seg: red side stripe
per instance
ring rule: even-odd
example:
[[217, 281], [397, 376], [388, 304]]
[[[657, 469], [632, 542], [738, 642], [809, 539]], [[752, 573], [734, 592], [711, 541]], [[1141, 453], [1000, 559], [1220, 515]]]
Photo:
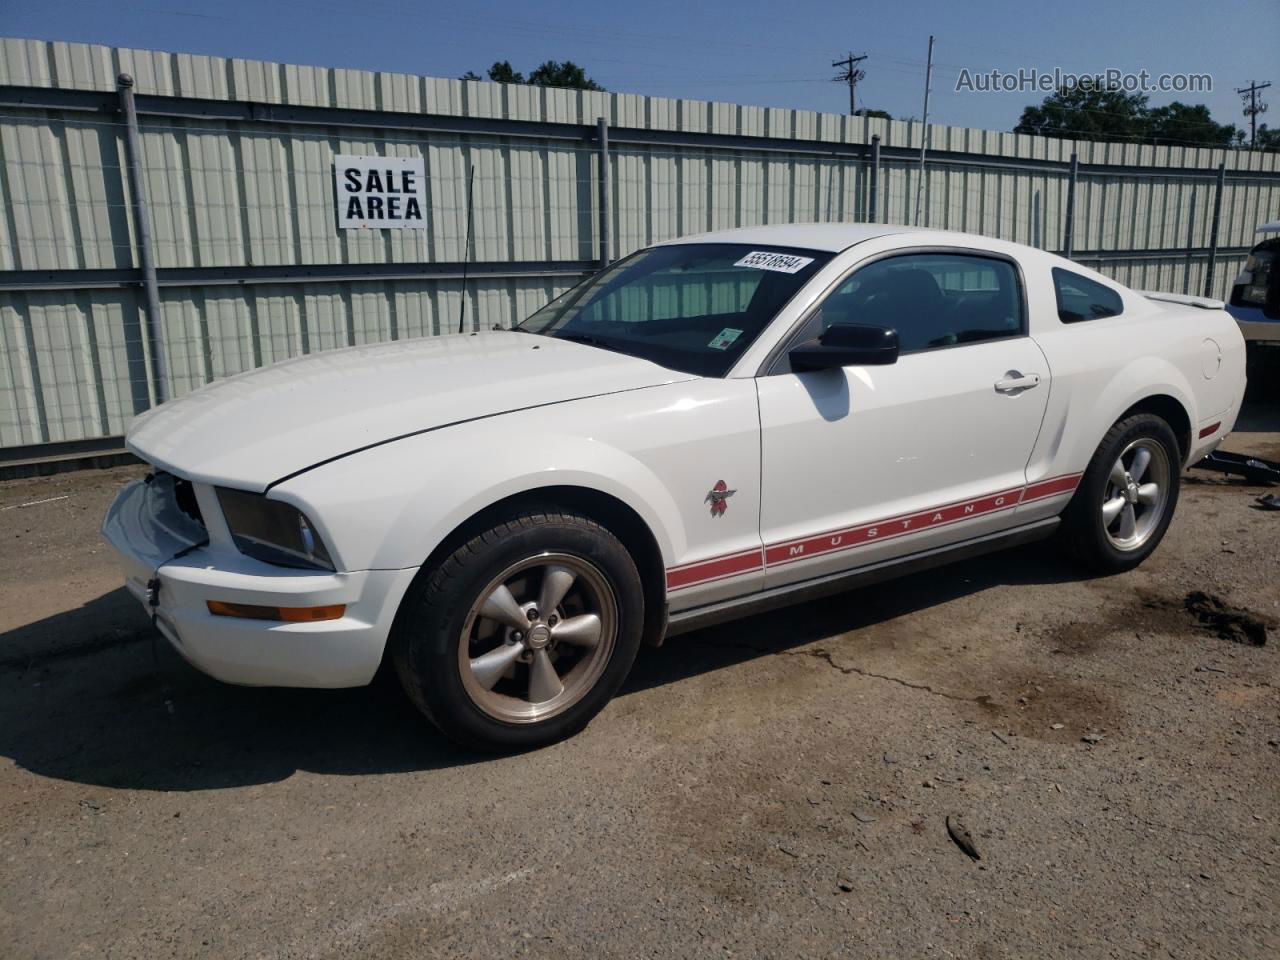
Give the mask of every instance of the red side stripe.
[[755, 549], [749, 552], [721, 557], [673, 568], [667, 571], [667, 589], [673, 590], [699, 583], [703, 583], [760, 569], [762, 568], [761, 549]]
[[667, 587], [669, 591], [712, 582], [816, 556], [853, 549], [866, 544], [965, 521], [976, 516], [1010, 509], [1024, 503], [1074, 492], [1082, 474], [1070, 474], [976, 498], [959, 501], [916, 513], [898, 516], [857, 526], [829, 531], [808, 537], [771, 544], [762, 549], [752, 549], [671, 567], [667, 572]]
[[766, 565], [773, 566], [828, 553], [848, 550], [870, 542], [883, 540], [964, 520], [976, 515], [1012, 508], [1018, 504], [1021, 488], [1014, 488], [993, 495], [916, 513], [862, 525], [844, 530], [769, 546], [766, 550]]
[[1082, 474], [1073, 474], [1034, 483], [1028, 486], [1024, 493], [1023, 502], [1041, 499], [1066, 493], [1073, 492], [1079, 484]]

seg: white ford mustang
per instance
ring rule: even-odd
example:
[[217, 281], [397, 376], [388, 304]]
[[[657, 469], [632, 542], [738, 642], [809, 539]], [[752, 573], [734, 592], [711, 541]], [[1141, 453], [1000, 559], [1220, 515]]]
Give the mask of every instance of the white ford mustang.
[[328, 687], [368, 684], [387, 654], [412, 699], [446, 734], [473, 746], [518, 750], [579, 731], [620, 687], [642, 641], [1051, 534], [1096, 571], [1121, 571], [1140, 563], [1160, 542], [1177, 503], [1180, 469], [1213, 449], [1233, 426], [1244, 391], [1244, 344], [1236, 325], [1215, 301], [1137, 293], [1067, 260], [1023, 246], [972, 236], [883, 225], [802, 225], [741, 229], [647, 247], [593, 276], [512, 329], [362, 347], [303, 357], [218, 382], [138, 418], [127, 443], [154, 471], [118, 495], [103, 532], [122, 557], [127, 581], [169, 641], [198, 669], [233, 683]]

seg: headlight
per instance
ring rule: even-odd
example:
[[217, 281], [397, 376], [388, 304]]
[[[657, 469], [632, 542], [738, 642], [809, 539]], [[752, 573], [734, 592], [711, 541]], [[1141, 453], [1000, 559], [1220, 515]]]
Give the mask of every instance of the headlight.
[[293, 506], [261, 495], [227, 488], [218, 488], [217, 493], [222, 512], [238, 549], [244, 554], [269, 563], [283, 566], [333, 570], [334, 566], [327, 549], [304, 514]]

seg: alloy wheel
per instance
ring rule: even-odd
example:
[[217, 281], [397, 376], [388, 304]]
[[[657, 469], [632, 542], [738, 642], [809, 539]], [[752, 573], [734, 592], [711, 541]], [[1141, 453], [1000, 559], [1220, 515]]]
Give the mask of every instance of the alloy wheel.
[[1113, 465], [1106, 484], [1101, 507], [1102, 522], [1107, 538], [1116, 549], [1127, 552], [1139, 549], [1149, 540], [1158, 528], [1168, 503], [1168, 490], [1172, 478], [1170, 461], [1164, 447], [1154, 439], [1141, 437], [1127, 445]]
[[617, 601], [610, 583], [592, 563], [569, 554], [544, 553], [512, 564], [481, 590], [467, 615], [458, 642], [459, 667], [466, 692], [476, 706], [491, 717], [513, 724], [544, 721], [569, 709], [590, 691], [607, 667], [617, 638]]

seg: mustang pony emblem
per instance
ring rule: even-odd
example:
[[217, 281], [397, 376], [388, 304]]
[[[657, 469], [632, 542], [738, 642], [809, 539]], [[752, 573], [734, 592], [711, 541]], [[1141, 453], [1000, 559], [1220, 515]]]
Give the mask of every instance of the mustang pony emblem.
[[727, 508], [727, 499], [737, 491], [727, 488], [725, 481], [719, 480], [707, 494], [704, 501], [711, 503], [710, 512], [713, 517], [723, 516]]

